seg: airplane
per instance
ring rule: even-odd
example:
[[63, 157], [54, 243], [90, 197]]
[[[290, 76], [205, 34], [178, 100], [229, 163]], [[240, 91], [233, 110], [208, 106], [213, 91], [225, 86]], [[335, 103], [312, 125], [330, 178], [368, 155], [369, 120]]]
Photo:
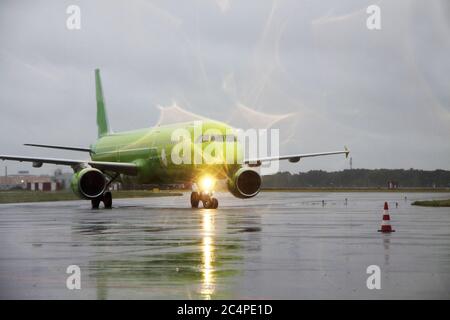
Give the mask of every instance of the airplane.
[[[259, 193], [261, 186], [261, 176], [254, 168], [271, 161], [287, 160], [291, 162], [297, 162], [304, 158], [340, 154], [344, 154], [347, 158], [350, 152], [346, 147], [341, 151], [273, 156], [251, 159], [244, 159], [242, 145], [237, 138], [237, 129], [222, 122], [212, 120], [192, 121], [122, 132], [113, 132], [109, 125], [103, 94], [100, 70], [95, 69], [98, 139], [88, 148], [28, 143], [27, 146], [86, 152], [90, 155], [90, 160], [60, 159], [54, 158], [0, 155], [0, 159], [24, 162], [31, 162], [33, 167], [40, 168], [44, 163], [71, 166], [74, 172], [71, 181], [71, 189], [79, 198], [89, 200], [93, 209], [99, 209], [101, 202], [106, 209], [112, 208], [112, 195], [110, 189], [111, 183], [117, 180], [139, 184], [192, 183], [192, 190], [190, 200], [192, 208], [198, 208], [200, 201], [206, 209], [217, 209], [219, 200], [214, 197], [214, 188], [217, 180], [225, 178], [229, 192], [236, 197], [243, 199], [254, 197]], [[191, 156], [203, 160], [205, 149], [211, 149], [211, 144], [215, 144], [216, 150], [233, 150], [231, 162], [219, 152], [213, 161], [178, 162], [170, 156], [180, 145], [186, 147]], [[183, 129], [192, 139], [182, 139], [178, 145], [173, 142], [173, 133]], [[206, 134], [212, 131], [216, 134]]]

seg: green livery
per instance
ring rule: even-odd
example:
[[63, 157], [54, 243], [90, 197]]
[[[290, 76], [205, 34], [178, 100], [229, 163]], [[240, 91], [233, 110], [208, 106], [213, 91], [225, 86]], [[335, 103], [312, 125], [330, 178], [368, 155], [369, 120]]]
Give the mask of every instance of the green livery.
[[0, 160], [8, 160], [32, 162], [34, 167], [40, 167], [45, 163], [72, 166], [74, 173], [71, 184], [72, 189], [80, 198], [91, 200], [92, 208], [98, 208], [102, 201], [105, 208], [112, 208], [112, 195], [109, 189], [111, 183], [118, 180], [140, 184], [192, 183], [191, 206], [196, 209], [201, 201], [206, 209], [214, 209], [218, 208], [218, 201], [213, 195], [215, 180], [224, 179], [231, 194], [242, 199], [256, 197], [261, 187], [261, 176], [254, 168], [265, 162], [284, 160], [296, 162], [303, 158], [339, 154], [349, 155], [349, 149], [337, 151], [279, 156], [258, 157], [254, 159], [244, 159], [243, 148], [238, 139], [238, 131], [225, 123], [212, 120], [186, 122], [130, 131], [114, 133], [109, 125], [100, 74], [100, 70], [95, 69], [98, 139], [88, 148], [48, 145], [42, 144], [25, 144], [29, 146], [87, 152], [91, 155], [91, 160], [58, 159], [54, 158], [0, 155]]
[[[181, 123], [117, 133], [111, 132], [105, 106], [100, 75], [100, 71], [96, 68], [95, 72], [96, 88], [98, 139], [90, 148], [92, 152], [92, 160], [99, 161], [135, 163], [138, 168], [138, 173], [135, 178], [131, 177], [122, 177], [127, 181], [144, 184], [159, 183], [181, 183], [194, 180], [198, 176], [206, 172], [211, 172], [214, 177], [222, 179], [227, 178], [228, 174], [238, 169], [238, 163], [242, 163], [242, 153], [237, 141], [227, 141], [225, 138], [223, 142], [206, 142], [198, 141], [205, 133], [215, 129], [221, 136], [226, 136], [227, 132], [234, 134], [234, 129], [224, 123], [216, 121], [197, 121]], [[190, 158], [194, 160], [194, 154], [203, 154], [203, 150], [210, 143], [221, 143], [220, 147], [225, 155], [227, 148], [234, 150], [234, 157], [231, 162], [235, 165], [225, 165], [223, 160], [221, 164], [206, 164], [203, 160], [198, 164], [194, 164], [192, 160], [190, 164], [174, 164], [170, 156], [173, 148], [176, 144], [172, 138], [172, 133], [183, 128], [190, 134], [191, 154]], [[194, 131], [199, 132], [196, 137]]]
[[[237, 170], [242, 162], [242, 151], [238, 142], [198, 142], [199, 136], [195, 136], [196, 127], [202, 127], [201, 136], [211, 128], [213, 128], [225, 136], [226, 132], [234, 130], [229, 126], [221, 122], [211, 121], [202, 121], [201, 123], [193, 122], [188, 122], [118, 133], [110, 133], [99, 138], [91, 147], [93, 160], [98, 161], [136, 163], [138, 170], [135, 182], [144, 184], [157, 183], [175, 183], [190, 182], [203, 173], [207, 172], [220, 179], [226, 179], [228, 175]], [[218, 144], [224, 155], [227, 149], [234, 149], [234, 158], [231, 164], [227, 164], [223, 161], [218, 164], [208, 164], [203, 157], [201, 163], [177, 164], [173, 163], [171, 155], [174, 147], [180, 142], [174, 142], [171, 138], [174, 130], [184, 129], [191, 134], [191, 141], [185, 142], [191, 144], [191, 159], [194, 159], [196, 153], [202, 155], [203, 151], [210, 144]]]
[[98, 136], [99, 138], [105, 135], [110, 133], [108, 121], [106, 111], [103, 94], [103, 91], [101, 82], [100, 73], [99, 69], [96, 69], [95, 72], [96, 95], [97, 109], [97, 116]]

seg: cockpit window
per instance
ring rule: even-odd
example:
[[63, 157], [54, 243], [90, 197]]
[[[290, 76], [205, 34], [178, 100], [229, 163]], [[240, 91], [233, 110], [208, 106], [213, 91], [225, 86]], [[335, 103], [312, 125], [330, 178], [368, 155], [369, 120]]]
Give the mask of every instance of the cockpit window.
[[228, 142], [237, 142], [237, 137], [233, 135], [228, 135], [226, 136], [225, 137], [225, 141]]
[[224, 140], [224, 136], [222, 135], [212, 135], [211, 138], [211, 142], [215, 141], [218, 142], [223, 142]]
[[196, 139], [196, 143], [207, 142], [211, 141], [210, 140], [210, 136], [208, 135], [201, 135]]

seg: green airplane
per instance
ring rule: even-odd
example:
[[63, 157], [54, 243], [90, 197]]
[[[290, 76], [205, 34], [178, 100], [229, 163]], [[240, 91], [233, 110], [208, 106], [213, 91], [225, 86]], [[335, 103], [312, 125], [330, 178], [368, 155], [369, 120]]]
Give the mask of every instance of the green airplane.
[[139, 184], [192, 183], [191, 204], [192, 208], [198, 208], [201, 201], [204, 208], [214, 209], [218, 208], [218, 201], [213, 195], [216, 181], [220, 179], [226, 180], [228, 189], [235, 197], [243, 199], [254, 197], [259, 193], [261, 185], [261, 175], [252, 168], [260, 166], [264, 162], [286, 160], [297, 163], [302, 158], [339, 154], [345, 154], [348, 158], [349, 150], [326, 152], [267, 157], [252, 159], [243, 159], [243, 148], [239, 141], [237, 130], [224, 123], [211, 120], [194, 121], [116, 133], [112, 132], [108, 123], [100, 75], [100, 70], [95, 70], [98, 140], [88, 148], [38, 144], [24, 144], [29, 146], [88, 152], [91, 160], [56, 159], [52, 158], [0, 155], [0, 160], [11, 160], [23, 162], [32, 162], [33, 167], [41, 167], [45, 163], [71, 166], [74, 172], [71, 182], [71, 189], [82, 199], [91, 200], [92, 208], [97, 209], [102, 201], [105, 208], [112, 208], [112, 195], [109, 190], [111, 183], [117, 180]]

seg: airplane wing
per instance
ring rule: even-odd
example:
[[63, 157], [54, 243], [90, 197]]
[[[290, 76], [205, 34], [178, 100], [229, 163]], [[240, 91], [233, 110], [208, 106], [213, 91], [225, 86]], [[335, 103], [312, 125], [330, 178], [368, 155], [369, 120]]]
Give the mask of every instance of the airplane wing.
[[0, 160], [10, 160], [22, 162], [32, 162], [34, 167], [41, 167], [43, 163], [47, 163], [61, 165], [67, 165], [75, 168], [84, 164], [85, 164], [102, 171], [109, 171], [131, 175], [137, 175], [137, 165], [133, 163], [113, 162], [94, 161], [86, 160], [59, 159], [55, 158], [28, 157], [20, 156], [4, 155], [0, 155]]
[[301, 158], [313, 157], [330, 155], [341, 154], [345, 154], [346, 158], [347, 158], [350, 152], [345, 146], [343, 151], [334, 151], [318, 153], [314, 153], [298, 154], [292, 155], [276, 156], [266, 157], [255, 159], [248, 159], [244, 160], [244, 163], [249, 165], [250, 166], [260, 166], [262, 162], [276, 161], [283, 160], [287, 160], [290, 162], [294, 163], [300, 161]]

